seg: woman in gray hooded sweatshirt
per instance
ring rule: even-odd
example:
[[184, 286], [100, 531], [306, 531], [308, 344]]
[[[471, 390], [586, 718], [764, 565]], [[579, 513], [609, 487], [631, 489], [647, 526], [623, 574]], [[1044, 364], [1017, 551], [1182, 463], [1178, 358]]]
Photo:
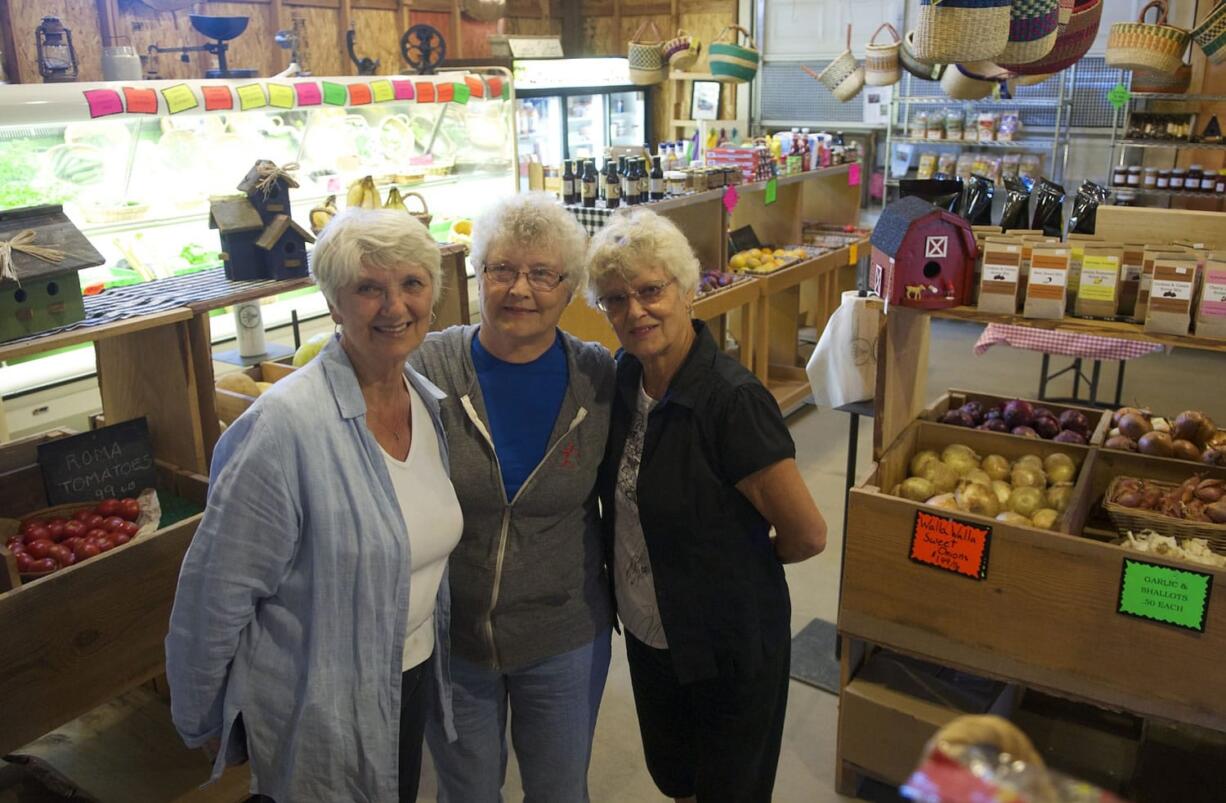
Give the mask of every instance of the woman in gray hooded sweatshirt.
[[595, 481], [607, 440], [614, 383], [614, 360], [603, 346], [578, 340], [557, 328], [563, 310], [586, 283], [584, 256], [587, 238], [580, 224], [548, 194], [530, 193], [505, 198], [475, 222], [471, 254], [480, 293], [481, 325], [453, 327], [428, 337], [411, 362], [447, 394], [440, 409], [450, 448], [450, 472], [464, 516], [463, 537], [450, 559], [453, 705], [457, 742], [447, 743], [440, 720], [427, 728], [427, 738], [439, 777], [439, 801], [459, 803], [497, 803], [505, 776], [507, 715], [527, 801], [588, 801], [587, 773], [595, 724], [610, 661], [611, 595], [603, 560]]

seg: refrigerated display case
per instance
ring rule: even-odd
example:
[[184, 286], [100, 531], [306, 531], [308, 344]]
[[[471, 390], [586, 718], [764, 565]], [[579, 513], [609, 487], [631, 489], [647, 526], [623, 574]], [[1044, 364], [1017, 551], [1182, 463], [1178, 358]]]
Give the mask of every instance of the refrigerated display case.
[[[257, 158], [298, 165], [293, 175], [300, 186], [291, 191], [292, 212], [297, 224], [309, 229], [311, 210], [333, 194], [342, 210], [350, 183], [371, 174], [384, 198], [393, 186], [423, 195], [433, 216], [431, 231], [441, 241], [455, 238], [453, 222], [473, 218], [496, 199], [515, 192], [516, 124], [509, 71], [501, 69], [446, 73], [425, 77], [223, 80], [0, 86], [0, 210], [57, 203], [106, 259], [106, 265], [81, 271], [81, 285], [88, 293], [220, 267], [219, 237], [209, 226], [209, 197], [232, 194]], [[0, 365], [0, 397], [94, 373], [93, 347], [87, 344], [51, 356]], [[313, 287], [266, 299], [262, 309], [265, 327], [286, 324], [295, 310], [301, 319], [327, 313], [323, 297]], [[234, 317], [219, 310], [211, 325], [214, 342], [234, 336]]]
[[589, 58], [585, 59], [528, 59], [514, 61], [520, 156], [522, 161], [536, 161], [547, 167], [557, 167], [563, 159], [593, 158], [602, 159], [609, 147], [640, 147], [649, 142], [650, 118], [649, 88], [632, 84], [626, 58]]

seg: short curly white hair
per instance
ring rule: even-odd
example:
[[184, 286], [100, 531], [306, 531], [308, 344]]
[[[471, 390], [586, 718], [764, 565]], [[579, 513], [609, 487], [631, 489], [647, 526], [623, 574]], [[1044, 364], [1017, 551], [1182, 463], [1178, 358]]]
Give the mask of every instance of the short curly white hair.
[[603, 229], [592, 238], [587, 257], [589, 284], [586, 296], [589, 304], [596, 307], [599, 286], [607, 276], [616, 275], [628, 282], [641, 272], [657, 267], [676, 280], [683, 296], [688, 296], [696, 291], [700, 278], [700, 265], [685, 236], [672, 221], [646, 208], [631, 208], [613, 215]]
[[479, 279], [482, 275], [487, 255], [495, 246], [509, 246], [544, 250], [556, 253], [559, 265], [565, 273], [564, 282], [572, 292], [581, 292], [586, 287], [587, 279], [584, 257], [588, 239], [585, 231], [572, 214], [562, 207], [555, 195], [543, 192], [529, 192], [505, 197], [484, 211], [474, 223], [472, 241], [470, 247], [470, 260]]
[[436, 305], [442, 296], [440, 248], [420, 222], [402, 210], [349, 208], [336, 215], [322, 231], [310, 255], [310, 268], [321, 291], [328, 302], [335, 306], [340, 290], [356, 281], [363, 265], [384, 269], [409, 264], [421, 266], [430, 274], [432, 284], [433, 301]]

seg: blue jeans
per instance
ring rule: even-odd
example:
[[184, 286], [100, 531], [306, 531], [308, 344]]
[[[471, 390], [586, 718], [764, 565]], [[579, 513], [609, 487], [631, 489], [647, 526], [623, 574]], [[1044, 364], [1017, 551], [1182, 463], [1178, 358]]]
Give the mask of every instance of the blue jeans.
[[587, 776], [598, 710], [608, 672], [610, 657], [610, 630], [605, 630], [593, 642], [571, 651], [510, 672], [482, 668], [452, 654], [453, 709], [458, 741], [448, 744], [437, 717], [431, 716], [426, 735], [438, 777], [439, 803], [498, 803], [505, 778], [508, 753], [506, 736], [508, 703], [511, 711], [511, 736], [522, 777], [525, 803], [578, 803], [588, 801]]

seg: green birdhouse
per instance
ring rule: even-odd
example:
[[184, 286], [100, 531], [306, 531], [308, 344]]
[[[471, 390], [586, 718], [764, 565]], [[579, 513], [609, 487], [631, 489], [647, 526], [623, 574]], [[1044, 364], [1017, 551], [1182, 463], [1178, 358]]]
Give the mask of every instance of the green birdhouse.
[[78, 270], [103, 264], [105, 260], [67, 217], [60, 205], [22, 208], [0, 211], [0, 295], [0, 342], [28, 336], [84, 320], [85, 314]]

